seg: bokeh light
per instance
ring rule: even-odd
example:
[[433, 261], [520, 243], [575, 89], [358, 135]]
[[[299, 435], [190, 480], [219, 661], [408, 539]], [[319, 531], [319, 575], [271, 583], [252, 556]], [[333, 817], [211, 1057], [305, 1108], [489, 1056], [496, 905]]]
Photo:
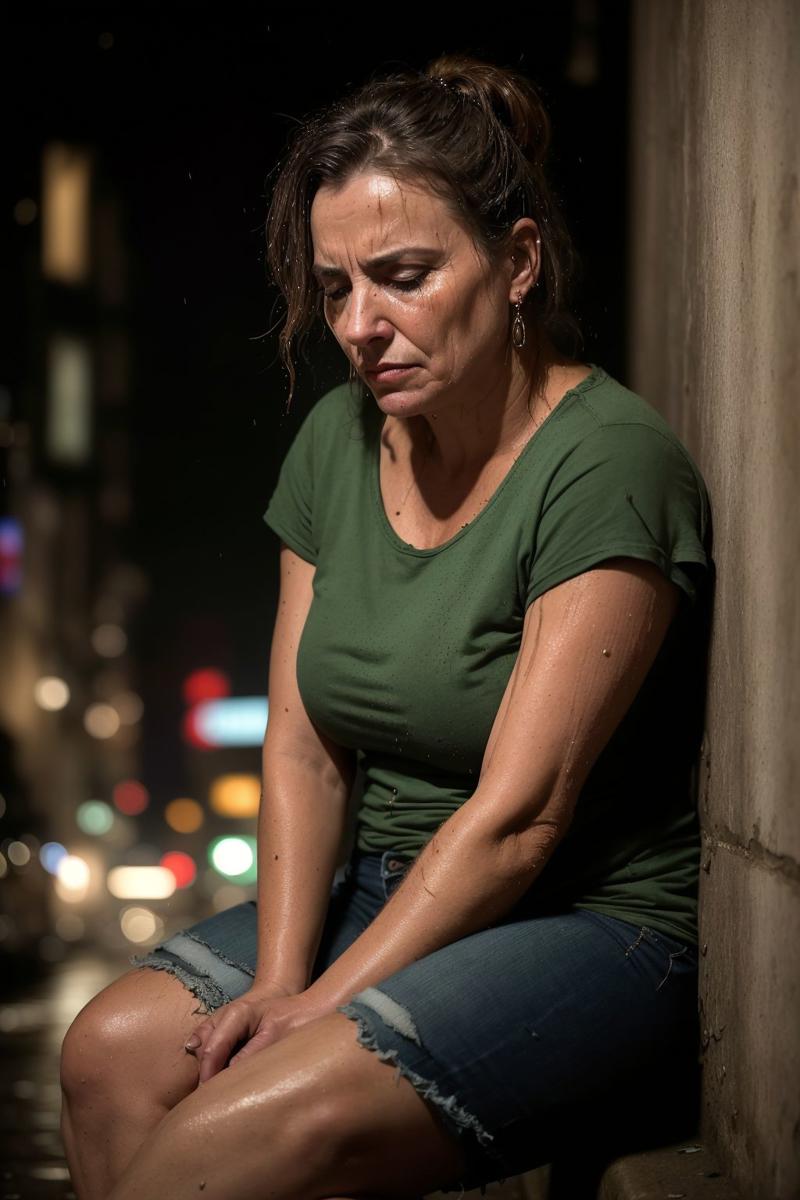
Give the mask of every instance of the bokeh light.
[[56, 874], [60, 861], [68, 854], [66, 849], [60, 842], [47, 842], [41, 848], [39, 852], [39, 858], [41, 863], [45, 870], [52, 874]]
[[201, 805], [195, 800], [188, 798], [177, 798], [167, 804], [164, 813], [165, 820], [171, 829], [177, 832], [186, 834], [194, 832], [202, 826], [205, 818]]
[[251, 836], [224, 836], [215, 839], [209, 844], [208, 855], [209, 862], [219, 874], [240, 884], [248, 884], [255, 881], [257, 867], [255, 838]]
[[203, 701], [189, 709], [184, 724], [184, 736], [193, 743], [207, 748], [228, 746], [233, 747], [259, 746], [263, 743], [268, 720], [269, 707], [267, 698], [263, 696], [246, 696], [242, 697]]
[[115, 708], [109, 704], [98, 702], [88, 706], [84, 714], [83, 722], [86, 730], [90, 735], [98, 739], [107, 739], [112, 737], [118, 732], [120, 725], [120, 718]]
[[130, 690], [126, 690], [113, 695], [110, 702], [117, 712], [122, 724], [128, 726], [137, 724], [142, 718], [144, 707], [141, 697], [136, 693]]
[[187, 705], [194, 705], [206, 700], [221, 698], [230, 695], [231, 687], [229, 677], [223, 672], [213, 668], [203, 668], [192, 672], [184, 681], [182, 690], [184, 700]]
[[91, 877], [89, 865], [86, 860], [76, 855], [66, 854], [59, 862], [56, 873], [55, 885], [57, 893], [64, 900], [72, 903], [82, 901], [88, 893]]
[[259, 807], [261, 791], [261, 781], [257, 775], [245, 774], [229, 774], [215, 778], [210, 787], [210, 804], [213, 810], [220, 815], [232, 818], [251, 818], [257, 816]]
[[141, 814], [147, 807], [150, 799], [148, 791], [141, 782], [131, 779], [118, 782], [112, 790], [112, 798], [114, 806], [122, 813], [131, 816]]
[[150, 909], [142, 906], [127, 906], [119, 915], [120, 926], [125, 937], [130, 941], [136, 944], [143, 944], [157, 941], [163, 936], [164, 926], [162, 919]]
[[189, 855], [180, 851], [170, 851], [163, 855], [160, 861], [161, 866], [171, 872], [175, 879], [176, 886], [181, 889], [191, 886], [196, 879], [197, 871], [194, 859]]
[[70, 697], [70, 689], [64, 680], [56, 676], [42, 676], [35, 682], [33, 692], [35, 701], [39, 707], [47, 711], [58, 711], [62, 709], [68, 704]]
[[169, 870], [160, 866], [119, 866], [111, 869], [108, 873], [106, 882], [109, 892], [117, 898], [128, 899], [165, 899], [172, 895], [176, 888], [175, 875]]
[[81, 804], [76, 811], [76, 823], [83, 833], [94, 836], [101, 836], [110, 830], [114, 822], [114, 812], [107, 803], [97, 800], [90, 800]]
[[29, 847], [23, 841], [15, 840], [10, 843], [6, 852], [8, 860], [16, 867], [24, 867], [30, 862], [31, 854]]
[[127, 648], [127, 636], [125, 632], [119, 625], [112, 623], [104, 623], [97, 626], [93, 631], [91, 637], [92, 646], [97, 654], [103, 657], [112, 658], [121, 656]]

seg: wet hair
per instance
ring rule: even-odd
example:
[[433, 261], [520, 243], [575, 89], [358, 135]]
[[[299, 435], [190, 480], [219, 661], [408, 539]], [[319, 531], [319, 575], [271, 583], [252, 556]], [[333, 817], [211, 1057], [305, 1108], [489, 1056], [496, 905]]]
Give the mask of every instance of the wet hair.
[[282, 163], [278, 164], [266, 223], [268, 268], [285, 301], [287, 312], [279, 337], [279, 350], [290, 381], [288, 409], [296, 381], [291, 344], [301, 347], [323, 305], [312, 269], [313, 255], [310, 222], [311, 203], [320, 186], [341, 186], [363, 170], [390, 175], [403, 182], [423, 183], [446, 202], [456, 219], [465, 225], [488, 262], [496, 262], [508, 248], [511, 227], [523, 215], [535, 219], [541, 239], [541, 269], [537, 285], [529, 290], [523, 307], [546, 332], [559, 350], [577, 356], [583, 340], [580, 328], [567, 305], [580, 264], [544, 170], [551, 132], [549, 117], [534, 86], [522, 73], [468, 56], [449, 54], [433, 59], [423, 71], [408, 70], [368, 81], [349, 95], [322, 108], [303, 121], [290, 140]]

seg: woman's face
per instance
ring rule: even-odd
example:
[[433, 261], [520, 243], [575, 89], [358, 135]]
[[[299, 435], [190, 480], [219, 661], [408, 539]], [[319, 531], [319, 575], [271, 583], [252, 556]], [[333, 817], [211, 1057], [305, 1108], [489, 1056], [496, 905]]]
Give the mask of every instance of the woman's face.
[[509, 364], [510, 307], [514, 266], [510, 255], [498, 266], [490, 266], [480, 255], [468, 230], [452, 216], [445, 202], [420, 184], [400, 183], [388, 176], [364, 171], [337, 189], [326, 185], [318, 190], [311, 207], [311, 230], [314, 252], [314, 273], [324, 293], [324, 313], [331, 331], [384, 412], [406, 417], [485, 395], [488, 387], [497, 386]]

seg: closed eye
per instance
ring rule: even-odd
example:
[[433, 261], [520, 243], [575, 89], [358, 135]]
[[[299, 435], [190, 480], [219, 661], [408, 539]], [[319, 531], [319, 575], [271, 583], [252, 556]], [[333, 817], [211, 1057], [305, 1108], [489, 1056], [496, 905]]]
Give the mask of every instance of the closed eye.
[[[403, 292], [411, 292], [418, 289], [429, 273], [427, 269], [410, 279], [399, 279], [387, 281], [389, 286]], [[329, 290], [320, 289], [325, 299], [334, 300], [339, 300], [347, 290], [345, 286]]]

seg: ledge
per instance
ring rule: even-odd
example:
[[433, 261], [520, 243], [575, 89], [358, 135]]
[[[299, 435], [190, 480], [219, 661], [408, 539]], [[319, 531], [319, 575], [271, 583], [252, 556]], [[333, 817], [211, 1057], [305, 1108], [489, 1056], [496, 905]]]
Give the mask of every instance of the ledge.
[[740, 1200], [740, 1195], [728, 1178], [724, 1177], [709, 1151], [701, 1142], [690, 1140], [648, 1151], [624, 1156], [613, 1160], [604, 1171], [596, 1200], [696, 1200]]

